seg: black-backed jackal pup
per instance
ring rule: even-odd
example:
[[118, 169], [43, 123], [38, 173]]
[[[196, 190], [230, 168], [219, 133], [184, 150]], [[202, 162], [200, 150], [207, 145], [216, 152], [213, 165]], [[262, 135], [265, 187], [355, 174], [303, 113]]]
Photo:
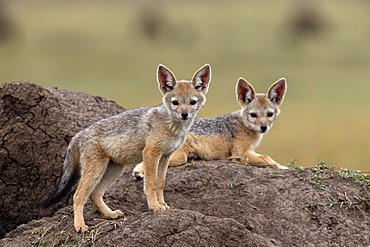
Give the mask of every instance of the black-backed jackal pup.
[[[188, 159], [197, 158], [204, 160], [212, 160], [234, 158], [240, 158], [250, 165], [268, 166], [283, 169], [287, 169], [287, 167], [281, 165], [274, 160], [269, 156], [259, 154], [254, 151], [259, 144], [264, 134], [272, 128], [273, 124], [280, 112], [279, 108], [284, 98], [286, 92], [287, 86], [285, 78], [281, 78], [268, 89], [267, 94], [259, 93], [256, 94], [254, 88], [244, 78], [239, 78], [236, 87], [236, 98], [242, 108], [238, 111], [215, 118], [201, 118], [195, 119], [193, 124], [186, 137], [186, 140], [183, 146], [173, 153], [170, 159], [170, 166], [177, 166], [186, 163]], [[133, 175], [138, 179], [142, 178], [144, 173], [143, 164], [139, 164], [134, 168]]]
[[195, 73], [191, 81], [182, 80], [177, 81], [173, 73], [163, 65], [159, 65], [157, 71], [157, 79], [160, 91], [163, 95], [163, 104], [156, 107], [134, 109], [126, 111], [118, 115], [104, 119], [77, 133], [71, 141], [68, 147], [59, 184], [55, 192], [41, 205], [45, 208], [58, 201], [69, 192], [72, 187], [79, 181], [73, 200], [74, 216], [74, 226], [77, 232], [85, 232], [88, 228], [85, 224], [83, 214], [84, 205], [89, 197], [98, 210], [108, 219], [115, 219], [124, 214], [119, 210], [112, 211], [105, 203], [102, 198], [107, 189], [113, 185], [122, 173], [124, 164], [132, 164], [143, 162], [143, 170], [145, 171], [144, 188], [149, 209], [156, 210], [164, 210], [169, 208], [164, 199], [163, 193], [169, 158], [172, 153], [183, 144], [186, 135], [196, 115], [206, 100], [205, 96], [211, 79], [211, 68], [207, 63]]

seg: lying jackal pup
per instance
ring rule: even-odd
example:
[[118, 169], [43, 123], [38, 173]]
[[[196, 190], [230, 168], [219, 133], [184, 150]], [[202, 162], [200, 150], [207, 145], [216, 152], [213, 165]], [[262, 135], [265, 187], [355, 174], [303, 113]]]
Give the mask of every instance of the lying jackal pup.
[[[237, 100], [241, 106], [241, 110], [226, 115], [211, 119], [209, 118], [203, 118], [195, 119], [194, 123], [186, 136], [186, 140], [183, 146], [173, 153], [170, 159], [170, 166], [177, 166], [186, 163], [188, 158], [199, 158], [203, 160], [212, 160], [232, 158], [243, 158], [248, 164], [255, 165], [264, 165], [274, 167], [281, 169], [287, 169], [287, 167], [281, 165], [274, 160], [269, 156], [257, 154], [254, 150], [259, 144], [264, 134], [270, 130], [280, 111], [279, 107], [283, 101], [287, 87], [285, 78], [281, 78], [270, 87], [266, 94], [256, 93], [253, 87], [244, 78], [239, 78], [236, 87], [236, 96]], [[142, 178], [144, 173], [143, 164], [139, 164], [134, 168], [133, 175], [138, 179]]]
[[149, 209], [156, 210], [164, 210], [169, 208], [164, 200], [163, 193], [169, 158], [172, 153], [183, 144], [186, 134], [199, 110], [206, 100], [205, 96], [211, 79], [211, 68], [207, 63], [195, 73], [191, 81], [177, 81], [173, 73], [163, 65], [158, 65], [157, 76], [159, 88], [163, 96], [163, 104], [156, 107], [135, 109], [126, 111], [116, 116], [104, 119], [77, 133], [71, 141], [68, 147], [60, 182], [54, 193], [44, 202], [43, 207], [47, 207], [58, 201], [69, 192], [74, 185], [79, 180], [78, 186], [74, 196], [74, 226], [77, 232], [84, 232], [89, 228], [84, 224], [83, 207], [89, 197], [98, 210], [108, 219], [115, 219], [124, 214], [119, 210], [112, 211], [104, 202], [102, 198], [107, 189], [111, 187], [122, 173], [124, 165], [143, 162], [143, 170], [145, 171], [144, 188]]

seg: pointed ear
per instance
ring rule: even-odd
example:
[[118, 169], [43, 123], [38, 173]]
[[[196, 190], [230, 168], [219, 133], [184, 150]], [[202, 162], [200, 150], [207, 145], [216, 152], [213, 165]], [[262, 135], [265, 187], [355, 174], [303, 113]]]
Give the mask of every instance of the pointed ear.
[[240, 77], [237, 82], [236, 88], [236, 92], [237, 100], [241, 105], [246, 105], [253, 101], [255, 97], [255, 91], [254, 89], [244, 78]]
[[173, 89], [176, 84], [176, 79], [174, 75], [168, 68], [161, 64], [159, 64], [157, 70], [157, 80], [159, 88], [162, 94], [164, 94], [173, 90]]
[[211, 68], [209, 64], [206, 64], [198, 70], [194, 75], [192, 79], [192, 82], [196, 90], [201, 91], [205, 94], [209, 91], [208, 90], [209, 84], [211, 80]]
[[271, 102], [276, 103], [274, 104], [279, 105], [283, 102], [287, 87], [286, 79], [285, 78], [281, 78], [272, 85], [269, 89], [267, 93], [267, 97], [269, 98]]

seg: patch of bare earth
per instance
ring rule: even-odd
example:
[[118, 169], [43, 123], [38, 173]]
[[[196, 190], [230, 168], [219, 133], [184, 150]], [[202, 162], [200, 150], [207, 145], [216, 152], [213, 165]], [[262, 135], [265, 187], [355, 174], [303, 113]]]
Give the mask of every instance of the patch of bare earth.
[[[165, 195], [167, 203], [171, 206], [171, 210], [156, 212], [148, 211], [144, 194], [142, 181], [136, 181], [130, 177], [133, 166], [127, 166], [122, 177], [106, 195], [104, 200], [114, 209], [121, 209], [125, 214], [124, 218], [116, 220], [105, 220], [89, 202], [85, 208], [85, 217], [91, 231], [86, 234], [76, 234], [73, 227], [73, 214], [71, 205], [61, 209], [53, 216], [40, 219], [21, 226], [8, 234], [8, 238], [0, 241], [1, 246], [18, 246], [41, 245], [50, 246], [69, 245], [98, 246], [370, 246], [370, 209], [368, 201], [361, 201], [354, 199], [366, 193], [366, 188], [338, 175], [336, 171], [326, 171], [329, 175], [325, 179], [325, 189], [317, 188], [313, 169], [307, 169], [302, 172], [253, 167], [226, 161], [215, 161], [211, 162], [197, 161], [183, 166], [169, 169]], [[333, 205], [329, 205], [327, 198], [331, 198]]]

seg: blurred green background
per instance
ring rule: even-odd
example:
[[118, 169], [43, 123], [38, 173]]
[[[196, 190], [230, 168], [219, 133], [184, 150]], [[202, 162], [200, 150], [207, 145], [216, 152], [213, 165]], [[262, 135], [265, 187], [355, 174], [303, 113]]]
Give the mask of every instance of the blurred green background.
[[157, 88], [155, 76], [157, 64], [162, 63], [169, 67], [179, 79], [190, 79], [197, 68], [209, 62], [214, 70], [206, 106], [201, 110], [200, 117], [214, 117], [240, 109], [235, 99], [235, 81], [241, 76], [247, 79], [258, 92], [265, 92], [270, 85], [281, 77], [287, 77], [288, 91], [275, 127], [266, 135], [257, 151], [271, 156], [282, 164], [296, 159], [299, 165], [308, 166], [316, 165], [322, 159], [342, 167], [350, 167], [369, 172], [370, 146], [370, 48], [370, 1], [318, 0], [259, 0], [229, 1], [223, 0], [158, 1], [78, 0], [74, 1], [38, 0], [2, 0], [0, 4], [0, 82], [27, 80], [46, 86], [52, 86], [99, 95], [113, 100], [126, 108], [156, 105], [161, 104], [161, 96]]

